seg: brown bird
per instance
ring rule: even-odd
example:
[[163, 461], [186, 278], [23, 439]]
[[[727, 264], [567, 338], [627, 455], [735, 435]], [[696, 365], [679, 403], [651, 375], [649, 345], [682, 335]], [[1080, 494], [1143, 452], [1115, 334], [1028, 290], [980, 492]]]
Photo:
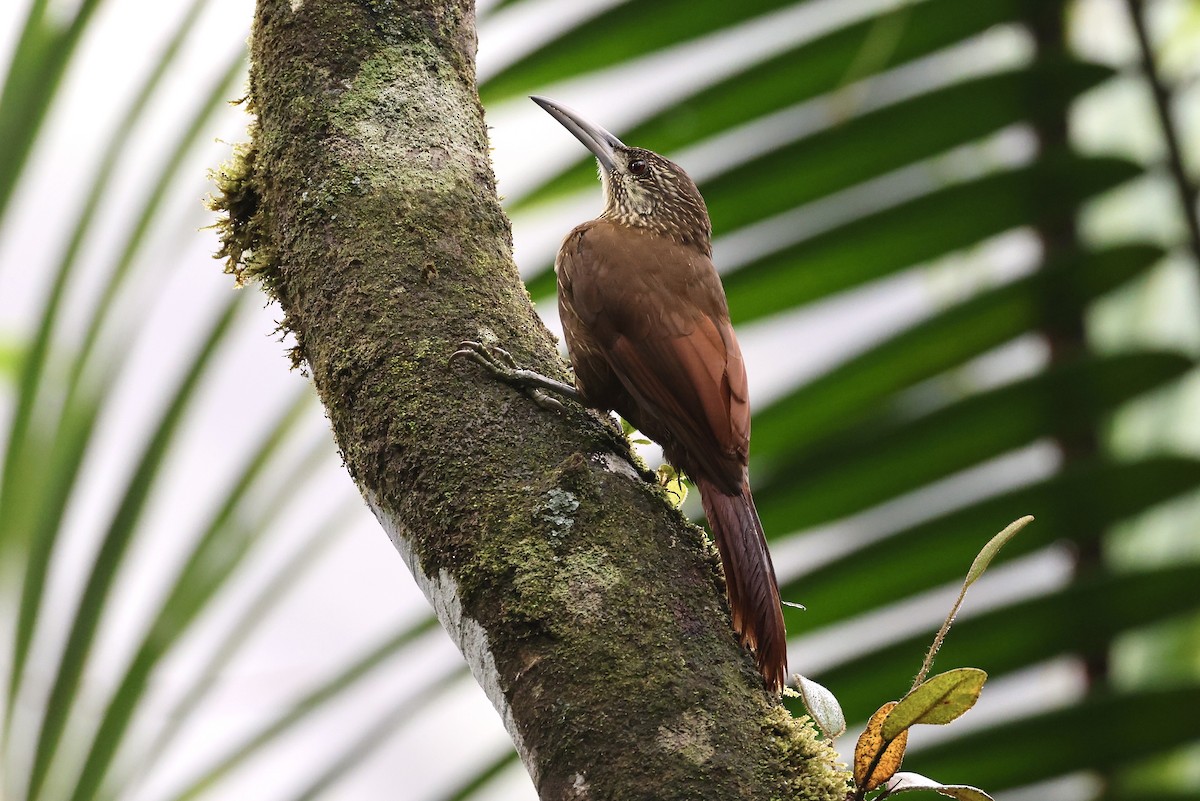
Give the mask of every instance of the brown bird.
[[711, 258], [711, 226], [706, 206], [694, 182], [678, 165], [651, 151], [627, 146], [610, 133], [547, 98], [531, 98], [579, 139], [598, 159], [606, 204], [600, 217], [575, 227], [566, 237], [556, 259], [559, 307], [566, 344], [575, 375], [575, 388], [514, 367], [503, 351], [467, 342], [459, 354], [487, 364], [512, 383], [569, 396], [592, 408], [615, 411], [662, 447], [667, 459], [696, 483], [723, 563], [733, 626], [743, 645], [750, 647], [769, 690], [778, 691], [786, 681], [786, 635], [776, 577], [747, 478], [750, 417], [745, 366], [730, 320], [723, 288]]

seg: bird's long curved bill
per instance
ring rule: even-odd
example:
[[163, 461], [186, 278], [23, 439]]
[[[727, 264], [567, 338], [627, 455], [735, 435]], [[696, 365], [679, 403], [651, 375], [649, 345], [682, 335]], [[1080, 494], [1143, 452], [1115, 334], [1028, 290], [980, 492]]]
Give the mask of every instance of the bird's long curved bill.
[[540, 106], [565, 127], [594, 154], [604, 169], [611, 172], [616, 166], [614, 158], [615, 149], [624, 145], [618, 138], [601, 127], [585, 120], [576, 112], [544, 97], [531, 96], [532, 100]]

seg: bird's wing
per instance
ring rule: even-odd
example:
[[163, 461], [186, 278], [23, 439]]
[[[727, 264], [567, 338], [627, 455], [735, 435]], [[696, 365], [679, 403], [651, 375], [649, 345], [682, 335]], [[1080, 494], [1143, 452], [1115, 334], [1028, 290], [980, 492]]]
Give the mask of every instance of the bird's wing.
[[585, 323], [638, 408], [616, 410], [649, 436], [660, 443], [676, 466], [734, 492], [740, 487], [748, 449], [750, 414], [744, 363], [728, 315], [718, 275], [706, 255], [665, 240], [646, 236], [633, 240], [612, 229], [595, 228], [582, 235], [562, 258], [573, 263], [559, 265], [572, 272], [573, 307], [587, 309]]
[[618, 335], [609, 351], [614, 370], [638, 405], [633, 422], [646, 434], [663, 444], [669, 458], [685, 470], [731, 491], [740, 484], [745, 463], [748, 440], [748, 408], [743, 387], [740, 396], [734, 392], [729, 369], [729, 354], [719, 333], [710, 317], [698, 321], [692, 333], [684, 336], [640, 339]]

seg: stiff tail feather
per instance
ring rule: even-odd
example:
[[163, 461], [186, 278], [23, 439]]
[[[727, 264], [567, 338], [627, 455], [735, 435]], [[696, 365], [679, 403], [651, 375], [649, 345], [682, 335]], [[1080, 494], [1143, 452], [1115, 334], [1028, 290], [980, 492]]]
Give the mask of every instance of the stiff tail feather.
[[704, 508], [722, 560], [734, 628], [743, 644], [754, 651], [758, 668], [770, 690], [778, 692], [786, 682], [787, 666], [786, 634], [777, 582], [763, 531], [748, 484], [744, 482], [739, 495], [726, 494], [708, 481], [698, 482]]

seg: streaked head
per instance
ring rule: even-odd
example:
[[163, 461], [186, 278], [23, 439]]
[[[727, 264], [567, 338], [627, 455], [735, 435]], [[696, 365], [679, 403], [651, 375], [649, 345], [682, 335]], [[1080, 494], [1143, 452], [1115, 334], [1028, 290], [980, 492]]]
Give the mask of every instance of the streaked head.
[[577, 113], [553, 101], [539, 96], [531, 98], [565, 127], [594, 154], [599, 164], [605, 199], [605, 208], [602, 216], [624, 225], [648, 229], [696, 246], [709, 254], [711, 247], [711, 227], [705, 203], [694, 182], [680, 166], [662, 156], [646, 149], [627, 146], [606, 130], [585, 120]]

